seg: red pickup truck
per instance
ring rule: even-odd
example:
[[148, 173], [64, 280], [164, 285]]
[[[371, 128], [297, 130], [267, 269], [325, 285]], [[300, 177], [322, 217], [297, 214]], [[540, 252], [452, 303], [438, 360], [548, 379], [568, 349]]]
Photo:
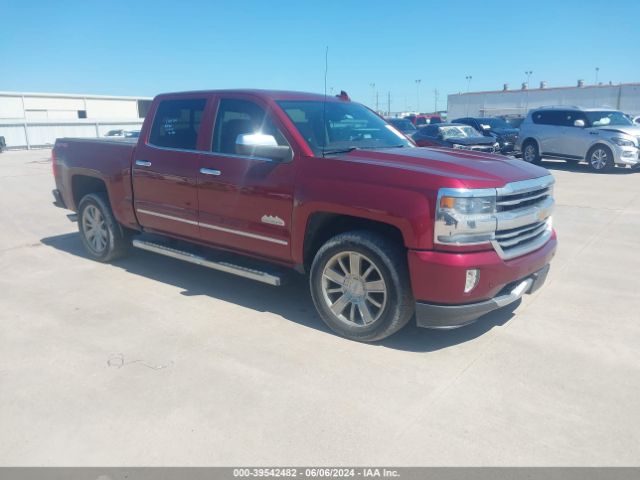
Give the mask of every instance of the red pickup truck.
[[225, 90], [165, 94], [155, 97], [136, 144], [126, 139], [58, 139], [52, 152], [56, 205], [76, 212], [81, 238], [89, 256], [99, 261], [112, 261], [132, 246], [275, 285], [295, 272], [308, 274], [312, 298], [322, 319], [338, 334], [360, 341], [375, 341], [393, 334], [414, 317], [420, 327], [453, 328], [470, 323], [482, 315], [513, 302], [542, 286], [556, 248], [556, 235], [551, 224], [554, 179], [544, 168], [493, 154], [417, 147], [372, 111], [343, 95], [335, 97], [303, 93], [253, 90]]

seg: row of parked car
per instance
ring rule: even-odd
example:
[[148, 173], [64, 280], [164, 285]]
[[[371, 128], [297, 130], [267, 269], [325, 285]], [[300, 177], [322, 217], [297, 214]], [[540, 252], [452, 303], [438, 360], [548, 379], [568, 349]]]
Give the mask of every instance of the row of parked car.
[[513, 153], [519, 130], [510, 125], [504, 120], [500, 118], [488, 118], [466, 117], [449, 122], [435, 121], [418, 127], [408, 118], [388, 118], [387, 120], [399, 130], [414, 141], [419, 146], [437, 146], [486, 152], [508, 154]]
[[390, 123], [420, 146], [436, 146], [520, 156], [529, 163], [540, 163], [543, 158], [558, 159], [576, 163], [585, 162], [595, 172], [610, 172], [615, 166], [636, 168], [640, 166], [640, 125], [620, 111], [598, 108], [589, 109], [570, 106], [552, 106], [531, 110], [518, 127], [502, 118], [472, 117], [459, 118], [447, 123], [433, 122], [418, 127], [409, 118], [388, 118]]

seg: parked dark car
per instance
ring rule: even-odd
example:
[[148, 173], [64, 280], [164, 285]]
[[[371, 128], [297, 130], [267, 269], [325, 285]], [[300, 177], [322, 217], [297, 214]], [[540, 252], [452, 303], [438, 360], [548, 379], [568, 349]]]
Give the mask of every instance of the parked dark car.
[[429, 125], [419, 128], [412, 138], [418, 146], [435, 146], [495, 153], [499, 153], [499, 145], [493, 137], [484, 136], [468, 125], [457, 123], [440, 123], [438, 124]]
[[387, 122], [394, 126], [398, 130], [406, 136], [411, 137], [417, 130], [416, 126], [407, 118], [389, 117], [391, 118], [386, 118]]
[[466, 117], [453, 120], [454, 123], [460, 123], [468, 125], [472, 127], [485, 136], [494, 138], [499, 144], [501, 153], [505, 154], [513, 152], [518, 137], [519, 129], [513, 127], [504, 120], [496, 117]]
[[0, 153], [4, 151], [6, 149], [6, 145], [5, 138], [4, 136], [0, 136]]

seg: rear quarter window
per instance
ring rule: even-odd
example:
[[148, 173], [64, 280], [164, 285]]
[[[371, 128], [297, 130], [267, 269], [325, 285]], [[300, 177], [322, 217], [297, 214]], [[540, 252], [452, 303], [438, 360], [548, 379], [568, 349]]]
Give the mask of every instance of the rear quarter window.
[[202, 115], [204, 111], [206, 103], [206, 99], [187, 99], [165, 100], [161, 101], [155, 114], [149, 139], [149, 143], [155, 146], [170, 148], [190, 150], [195, 150], [197, 145], [197, 141]]

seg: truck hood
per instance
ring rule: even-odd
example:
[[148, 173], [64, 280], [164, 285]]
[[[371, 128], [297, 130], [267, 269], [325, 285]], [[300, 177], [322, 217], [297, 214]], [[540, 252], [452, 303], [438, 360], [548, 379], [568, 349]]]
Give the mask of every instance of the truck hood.
[[459, 182], [467, 188], [490, 188], [503, 186], [507, 183], [541, 177], [550, 174], [546, 169], [515, 159], [510, 159], [500, 155], [461, 150], [454, 150], [447, 148], [404, 148], [369, 150], [358, 150], [334, 156], [336, 160], [365, 164], [406, 171], [412, 175], [419, 174], [443, 177]]
[[630, 125], [621, 125], [617, 126], [608, 126], [594, 127], [598, 130], [617, 132], [625, 134], [636, 137], [640, 137], [640, 126]]

